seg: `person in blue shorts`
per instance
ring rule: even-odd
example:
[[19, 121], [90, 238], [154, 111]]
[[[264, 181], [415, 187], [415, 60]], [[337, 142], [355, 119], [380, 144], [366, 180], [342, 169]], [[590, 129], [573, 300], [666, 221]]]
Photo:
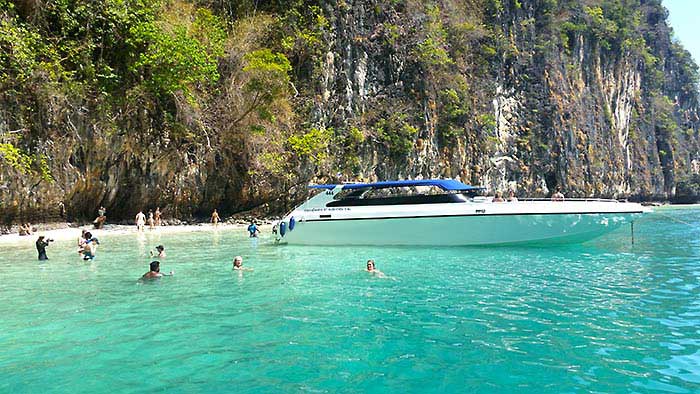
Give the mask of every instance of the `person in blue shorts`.
[[257, 234], [260, 232], [255, 223], [256, 222], [251, 222], [247, 229], [250, 237], [257, 237]]

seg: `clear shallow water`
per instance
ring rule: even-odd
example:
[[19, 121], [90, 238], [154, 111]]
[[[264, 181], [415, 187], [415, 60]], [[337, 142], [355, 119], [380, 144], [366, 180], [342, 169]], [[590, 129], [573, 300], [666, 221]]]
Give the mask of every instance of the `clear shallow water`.
[[[636, 223], [636, 245], [630, 245], [629, 231], [622, 230], [587, 244], [552, 248], [342, 248], [273, 246], [270, 239], [249, 240], [242, 232], [226, 231], [198, 233], [103, 236], [96, 261], [85, 263], [78, 259], [72, 242], [58, 242], [48, 247], [49, 262], [37, 262], [34, 247], [0, 245], [0, 392], [24, 393], [169, 392], [175, 393], [244, 392], [553, 392], [700, 392], [700, 210], [667, 210]], [[136, 281], [147, 269], [148, 251], [161, 242], [169, 255], [162, 263], [163, 271], [176, 270], [176, 276], [143, 285]], [[363, 271], [366, 258], [373, 258], [390, 279], [375, 278]], [[240, 274], [230, 269], [235, 254], [244, 255], [245, 265], [256, 270]], [[668, 218], [690, 222], [692, 227]]]

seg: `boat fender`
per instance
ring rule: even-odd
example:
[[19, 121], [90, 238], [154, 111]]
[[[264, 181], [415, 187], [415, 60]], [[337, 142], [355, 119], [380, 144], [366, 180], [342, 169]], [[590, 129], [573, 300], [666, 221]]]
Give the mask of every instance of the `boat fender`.
[[294, 230], [296, 222], [294, 217], [291, 217], [289, 221], [289, 230], [290, 232]]
[[286, 232], [286, 228], [287, 226], [285, 222], [283, 221], [281, 223], [280, 221], [279, 233], [283, 238]]

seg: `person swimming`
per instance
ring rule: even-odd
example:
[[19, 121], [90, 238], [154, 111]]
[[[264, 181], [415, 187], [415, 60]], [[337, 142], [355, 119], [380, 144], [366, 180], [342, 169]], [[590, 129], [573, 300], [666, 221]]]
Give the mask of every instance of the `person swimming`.
[[235, 256], [233, 262], [233, 270], [246, 271], [253, 271], [253, 268], [243, 267], [243, 260], [241, 256]]
[[166, 254], [164, 250], [164, 246], [163, 245], [159, 245], [155, 248], [157, 252], [155, 254], [152, 250], [150, 253], [151, 258], [152, 257], [165, 258], [166, 256]]
[[146, 273], [140, 278], [144, 280], [149, 279], [156, 279], [160, 278], [164, 276], [173, 276], [175, 272], [171, 270], [169, 274], [164, 274], [160, 272], [160, 262], [158, 261], [152, 261], [150, 264], [149, 272]]
[[368, 259], [366, 267], [366, 271], [376, 276], [381, 278], [385, 277], [384, 273], [378, 270], [373, 259]]

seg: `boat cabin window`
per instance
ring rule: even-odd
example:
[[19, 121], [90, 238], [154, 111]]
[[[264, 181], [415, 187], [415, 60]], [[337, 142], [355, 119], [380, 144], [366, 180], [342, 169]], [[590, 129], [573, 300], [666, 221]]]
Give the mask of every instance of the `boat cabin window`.
[[424, 204], [447, 203], [458, 203], [468, 201], [468, 196], [462, 193], [447, 192], [435, 186], [411, 186], [409, 187], [365, 188], [344, 190], [334, 196], [334, 200], [326, 204], [327, 207], [352, 206], [389, 205]]

